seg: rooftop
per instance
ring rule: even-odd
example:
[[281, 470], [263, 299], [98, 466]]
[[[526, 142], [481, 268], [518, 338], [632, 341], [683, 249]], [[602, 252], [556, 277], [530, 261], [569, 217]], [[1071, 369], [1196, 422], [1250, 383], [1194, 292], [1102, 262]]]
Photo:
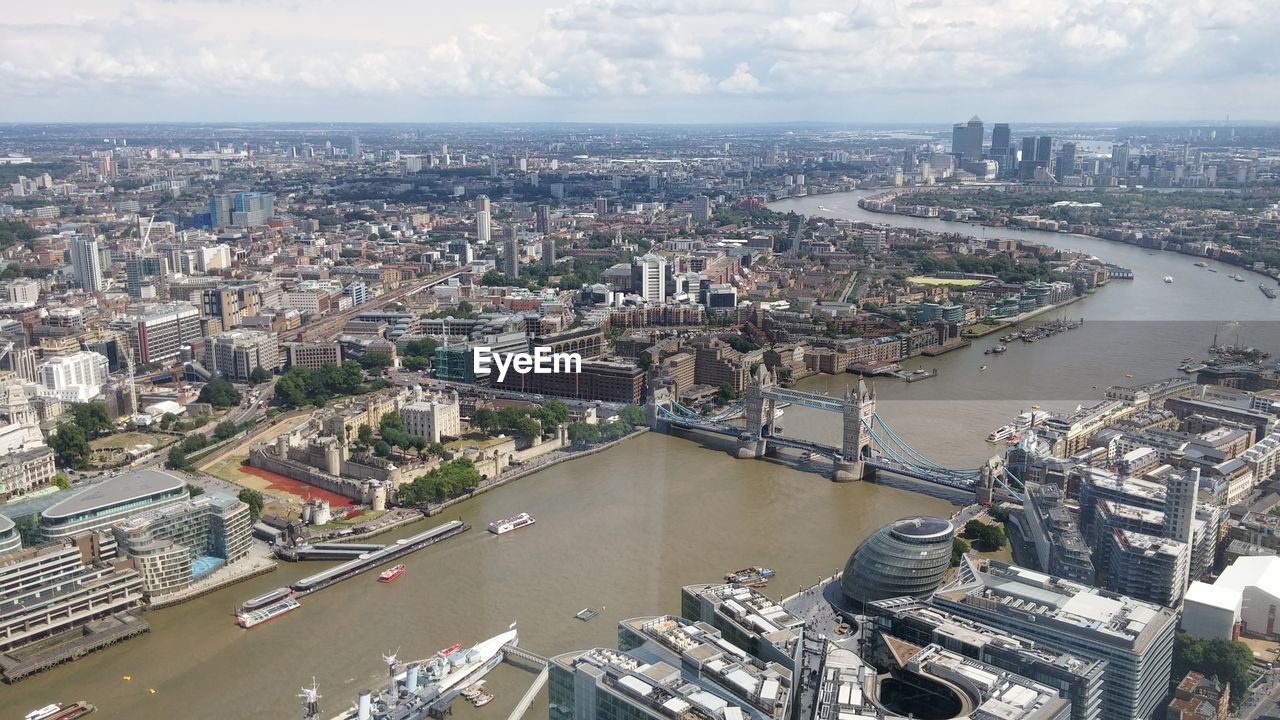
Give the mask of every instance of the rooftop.
[[41, 515], [46, 518], [64, 518], [95, 509], [184, 488], [186, 483], [181, 479], [169, 473], [156, 470], [145, 469], [126, 472], [80, 492], [46, 509]]

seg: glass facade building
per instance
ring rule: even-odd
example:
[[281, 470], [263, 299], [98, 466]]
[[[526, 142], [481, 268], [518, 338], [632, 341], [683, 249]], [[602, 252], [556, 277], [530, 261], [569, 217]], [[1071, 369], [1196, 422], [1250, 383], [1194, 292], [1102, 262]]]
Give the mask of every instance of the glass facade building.
[[927, 516], [917, 516], [898, 520], [881, 528], [864, 540], [849, 558], [841, 579], [841, 592], [851, 602], [858, 604], [886, 598], [903, 596], [924, 597], [932, 593], [942, 582], [949, 567], [955, 528], [948, 520]]

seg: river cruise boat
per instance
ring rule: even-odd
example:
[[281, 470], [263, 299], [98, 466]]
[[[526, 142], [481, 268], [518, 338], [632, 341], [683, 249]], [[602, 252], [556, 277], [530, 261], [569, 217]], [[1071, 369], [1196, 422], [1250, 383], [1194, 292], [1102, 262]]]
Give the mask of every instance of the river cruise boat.
[[33, 711], [25, 715], [23, 720], [72, 720], [96, 712], [96, 706], [90, 704], [83, 701], [66, 704], [51, 704]]
[[495, 521], [489, 524], [488, 529], [491, 533], [498, 535], [504, 534], [536, 523], [535, 519], [526, 512], [523, 512], [513, 517]]
[[300, 603], [292, 596], [288, 596], [275, 603], [259, 609], [239, 612], [237, 616], [238, 624], [242, 627], [248, 629], [277, 618], [300, 607]]
[[403, 564], [399, 564], [386, 570], [379, 574], [378, 581], [381, 583], [391, 583], [405, 573], [407, 567]]

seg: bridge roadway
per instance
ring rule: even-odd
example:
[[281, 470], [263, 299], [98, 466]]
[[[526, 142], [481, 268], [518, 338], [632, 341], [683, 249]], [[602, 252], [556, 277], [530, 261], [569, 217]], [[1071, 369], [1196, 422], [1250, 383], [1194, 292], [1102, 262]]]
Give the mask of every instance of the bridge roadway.
[[[864, 459], [865, 465], [880, 471], [961, 490], [972, 491], [976, 488], [974, 481], [951, 478], [940, 474], [902, 464], [880, 454]], [[816, 454], [834, 460], [841, 459], [843, 453], [839, 448], [811, 441], [800, 439], [773, 435], [761, 437], [762, 440], [775, 447], [783, 447]], [[665, 417], [671, 425], [688, 429], [695, 429], [736, 438], [745, 434], [744, 429], [710, 421], [676, 416], [672, 414]]]
[[835, 398], [792, 390], [776, 386], [764, 388], [762, 392], [765, 398], [828, 412], [843, 413], [844, 407], [844, 398]]

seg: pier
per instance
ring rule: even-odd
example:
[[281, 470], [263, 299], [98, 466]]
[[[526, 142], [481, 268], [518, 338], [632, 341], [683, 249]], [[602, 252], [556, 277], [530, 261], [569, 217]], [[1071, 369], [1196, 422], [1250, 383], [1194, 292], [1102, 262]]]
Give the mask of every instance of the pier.
[[504, 660], [510, 662], [512, 657], [517, 658], [524, 662], [541, 668], [538, 674], [508, 717], [508, 720], [520, 720], [529, 709], [537, 695], [546, 684], [549, 676], [549, 659], [515, 645], [510, 644], [503, 646]]
[[379, 550], [361, 556], [344, 564], [331, 568], [299, 580], [290, 586], [296, 595], [301, 595], [316, 591], [374, 568], [379, 565], [396, 559], [469, 530], [471, 526], [459, 520], [455, 520], [413, 536], [399, 540]]

